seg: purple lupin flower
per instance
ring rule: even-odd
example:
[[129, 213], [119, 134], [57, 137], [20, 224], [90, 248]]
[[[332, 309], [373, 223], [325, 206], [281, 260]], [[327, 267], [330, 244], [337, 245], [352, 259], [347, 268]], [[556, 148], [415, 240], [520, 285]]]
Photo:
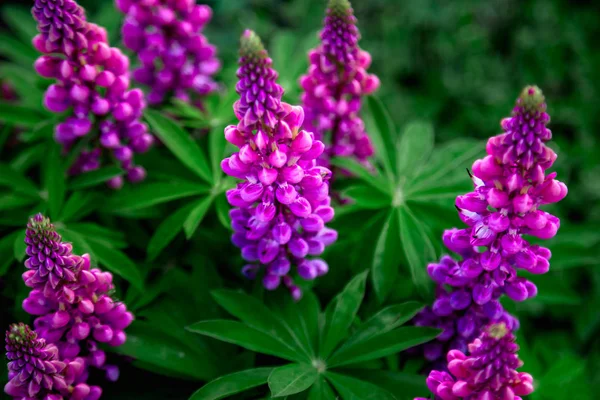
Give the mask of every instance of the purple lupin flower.
[[38, 399], [51, 400], [61, 400], [65, 399], [80, 400], [98, 400], [101, 394], [101, 389], [96, 386], [89, 386], [81, 381], [85, 362], [82, 358], [76, 358], [72, 360], [61, 360], [56, 346], [42, 338], [38, 338], [38, 334], [23, 323], [11, 325], [6, 334], [6, 354], [8, 361], [8, 375], [9, 381], [4, 388], [5, 392], [16, 400]]
[[[539, 209], [544, 205], [559, 201], [567, 195], [566, 185], [554, 179], [557, 173], [545, 174], [556, 159], [556, 154], [544, 144], [551, 139], [551, 132], [546, 126], [550, 119], [546, 111], [545, 99], [540, 89], [530, 85], [522, 91], [513, 110], [512, 117], [503, 119], [501, 126], [505, 132], [489, 139], [486, 149], [488, 156], [473, 163], [472, 177], [475, 191], [457, 197], [455, 204], [461, 219], [469, 228], [445, 230], [443, 241], [447, 248], [463, 258], [458, 261], [445, 255], [439, 263], [428, 264], [427, 272], [437, 285], [446, 289], [438, 290], [436, 300], [431, 308], [425, 309], [415, 320], [418, 324], [443, 328], [445, 332], [434, 342], [425, 346], [426, 358], [433, 360], [447, 350], [463, 348], [465, 341], [479, 335], [483, 326], [488, 323], [505, 321], [511, 330], [518, 329], [518, 321], [503, 310], [497, 300], [504, 294], [516, 301], [522, 301], [538, 294], [534, 283], [518, 275], [519, 268], [535, 274], [543, 274], [549, 270], [550, 249], [537, 245], [531, 245], [523, 235], [532, 235], [546, 240], [556, 234], [560, 223], [558, 218]], [[471, 316], [481, 314], [484, 318], [469, 318], [476, 323], [474, 331], [471, 323], [464, 324], [464, 312], [457, 305], [470, 304], [467, 310]]]
[[241, 249], [242, 257], [250, 263], [243, 268], [243, 275], [253, 279], [261, 269], [263, 273], [263, 286], [269, 290], [274, 290], [283, 282], [295, 299], [301, 298], [301, 291], [294, 283], [291, 273], [293, 264], [301, 278], [311, 280], [328, 272], [328, 266], [321, 258], [307, 259], [307, 256], [318, 256], [337, 239], [337, 232], [324, 225], [334, 217], [334, 210], [330, 205], [329, 188], [330, 170], [316, 165], [316, 159], [324, 150], [323, 142], [314, 139], [314, 134], [301, 129], [304, 118], [303, 108], [280, 102], [284, 91], [276, 82], [278, 74], [272, 67], [272, 62], [257, 35], [251, 31], [245, 31], [242, 37], [238, 73], [239, 80], [236, 89], [241, 98], [234, 105], [234, 111], [239, 121], [238, 125], [225, 127], [225, 138], [241, 150], [221, 162], [222, 170], [227, 174], [243, 181], [226, 193], [229, 203], [235, 207], [230, 213], [234, 233], [231, 241]]
[[314, 132], [316, 138], [327, 142], [327, 148], [323, 156], [323, 164], [328, 165], [328, 157], [354, 157], [364, 163], [373, 153], [373, 148], [360, 115], [361, 103], [364, 96], [372, 93], [381, 85], [376, 75], [366, 73], [372, 60], [369, 53], [359, 48], [358, 43], [360, 36], [349, 0], [330, 0], [323, 28], [320, 35], [321, 45], [308, 53], [310, 66], [307, 74], [300, 78], [300, 84], [304, 91], [302, 98], [302, 105], [306, 113], [306, 128]]
[[[61, 242], [60, 236], [54, 232], [52, 224], [47, 219], [38, 214], [30, 222], [30, 226], [34, 226], [38, 229], [36, 237], [52, 238], [49, 245], [38, 246], [26, 236], [26, 241], [34, 243], [28, 246], [28, 254], [33, 252], [29, 247], [40, 249], [37, 255], [47, 253], [46, 249], [51, 248], [64, 259], [68, 258], [73, 261], [74, 268], [70, 270], [74, 279], [60, 280], [56, 288], [48, 284], [31, 278], [37, 274], [41, 276], [41, 266], [38, 270], [32, 269], [24, 274], [24, 281], [33, 288], [23, 303], [24, 310], [30, 314], [38, 316], [33, 323], [38, 336], [57, 347], [60, 359], [64, 361], [80, 360], [81, 370], [73, 380], [73, 384], [77, 385], [83, 393], [93, 394], [94, 398], [80, 397], [81, 399], [92, 400], [100, 397], [101, 389], [95, 386], [88, 386], [86, 382], [89, 374], [89, 367], [105, 370], [108, 379], [115, 381], [118, 377], [118, 370], [116, 366], [106, 364], [106, 354], [98, 345], [121, 346], [126, 340], [125, 328], [130, 325], [134, 318], [123, 303], [116, 303], [109, 294], [114, 290], [111, 273], [90, 267], [90, 257], [86, 254], [80, 257], [71, 254], [71, 246]], [[26, 265], [32, 263], [28, 258]], [[69, 250], [67, 254], [61, 249]]]
[[[469, 356], [458, 350], [451, 350], [447, 355], [449, 373], [441, 371], [432, 371], [427, 379], [427, 386], [434, 395], [436, 400], [523, 400], [520, 396], [524, 396], [533, 392], [533, 379], [530, 374], [516, 371], [524, 364], [519, 359], [517, 354], [518, 346], [515, 342], [515, 336], [505, 323], [495, 323], [487, 326], [479, 338], [468, 345]], [[422, 397], [414, 400], [427, 400]]]
[[173, 97], [188, 102], [193, 101], [201, 107], [200, 98], [218, 89], [217, 83], [213, 81], [213, 75], [220, 69], [220, 62], [216, 56], [216, 47], [210, 44], [201, 32], [212, 16], [212, 9], [206, 5], [198, 5], [192, 0], [116, 0], [117, 8], [127, 15], [122, 30], [124, 44], [136, 53], [141, 64], [132, 74], [135, 80], [152, 88], [147, 97], [150, 104], [161, 104]]
[[[37, 22], [40, 34], [33, 39], [34, 47], [44, 54], [35, 62], [35, 69], [41, 76], [57, 80], [47, 90], [44, 100], [45, 107], [53, 112], [62, 113], [69, 110], [70, 114], [64, 121], [56, 126], [55, 137], [66, 153], [77, 144], [83, 144], [80, 155], [70, 169], [72, 175], [97, 169], [106, 161], [113, 159], [125, 170], [128, 181], [137, 182], [144, 179], [146, 170], [133, 164], [133, 154], [146, 152], [154, 140], [141, 118], [145, 103], [141, 89], [129, 89], [129, 60], [120, 50], [109, 46], [105, 29], [86, 21], [83, 9], [72, 0], [36, 0], [32, 13]], [[123, 185], [123, 178], [119, 176], [107, 181], [109, 187], [118, 188]]]
[[68, 388], [62, 373], [67, 365], [59, 360], [57, 347], [48, 343], [43, 339], [39, 339], [36, 334], [26, 325], [21, 323], [11, 325], [6, 333], [6, 356], [8, 360], [8, 382], [4, 389], [7, 394], [16, 398], [53, 398], [48, 396], [56, 395]]

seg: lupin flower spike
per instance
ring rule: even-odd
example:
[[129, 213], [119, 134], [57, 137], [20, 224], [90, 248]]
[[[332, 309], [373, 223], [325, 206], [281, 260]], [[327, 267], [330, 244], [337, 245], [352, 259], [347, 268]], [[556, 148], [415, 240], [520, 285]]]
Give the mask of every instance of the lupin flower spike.
[[317, 48], [309, 52], [310, 67], [307, 74], [301, 77], [300, 84], [303, 89], [302, 104], [306, 114], [306, 129], [313, 131], [316, 138], [329, 143], [322, 157], [322, 164], [328, 165], [328, 157], [353, 157], [365, 163], [373, 153], [373, 148], [360, 115], [361, 104], [364, 96], [372, 93], [381, 85], [376, 75], [366, 73], [372, 60], [369, 53], [359, 48], [358, 43], [360, 36], [349, 0], [330, 0], [323, 28], [320, 35], [321, 43]]
[[[71, 175], [98, 169], [106, 160], [113, 159], [126, 171], [126, 178], [133, 183], [144, 179], [146, 172], [141, 166], [134, 166], [133, 153], [143, 153], [150, 147], [154, 139], [141, 119], [145, 103], [141, 89], [129, 89], [129, 60], [120, 50], [109, 46], [106, 31], [102, 28], [87, 22], [83, 9], [73, 0], [35, 0], [32, 13], [38, 24], [39, 34], [33, 40], [34, 47], [43, 54], [35, 63], [35, 69], [41, 76], [57, 80], [47, 90], [44, 100], [45, 107], [55, 113], [71, 112], [69, 116], [55, 128], [55, 137], [66, 153], [81, 143], [83, 147], [79, 156], [70, 169]], [[120, 188], [123, 184], [123, 177], [117, 176], [106, 182], [111, 188]]]
[[123, 42], [128, 48], [136, 53], [141, 66], [133, 71], [133, 79], [151, 88], [147, 98], [150, 104], [157, 105], [169, 101], [171, 97], [201, 106], [202, 97], [218, 89], [217, 83], [213, 79], [213, 75], [220, 69], [220, 63], [216, 56], [216, 47], [211, 45], [201, 31], [212, 18], [212, 9], [206, 5], [197, 5], [194, 0], [116, 0], [117, 8], [127, 16], [122, 29]]
[[[434, 395], [436, 400], [522, 400], [521, 396], [528, 395], [533, 392], [533, 379], [530, 374], [516, 371], [524, 364], [519, 359], [517, 353], [519, 347], [515, 342], [516, 338], [510, 329], [503, 323], [496, 323], [486, 327], [480, 337], [468, 345], [469, 356], [458, 350], [451, 350], [447, 355], [447, 367], [450, 372], [432, 371], [427, 379], [427, 386]], [[424, 398], [417, 398], [414, 400], [427, 400]]]
[[118, 367], [106, 364], [106, 352], [99, 347], [100, 343], [111, 346], [119, 346], [126, 341], [125, 329], [130, 325], [134, 318], [123, 303], [116, 303], [109, 294], [114, 290], [111, 273], [90, 267], [90, 257], [86, 253], [82, 256], [73, 255], [71, 245], [63, 242], [48, 219], [39, 214], [30, 220], [26, 234], [27, 253], [30, 257], [25, 263], [29, 270], [22, 275], [25, 282], [32, 290], [23, 302], [23, 307], [26, 312], [37, 317], [34, 322], [35, 331], [39, 337], [56, 346], [59, 360], [77, 361], [75, 377], [68, 376], [80, 395], [66, 398], [96, 400], [101, 396], [101, 388], [96, 386], [88, 386], [86, 382], [90, 367], [105, 370], [108, 380], [116, 380], [118, 376]]
[[[566, 185], [554, 179], [557, 173], [545, 174], [558, 156], [545, 144], [551, 139], [551, 132], [546, 126], [551, 118], [546, 112], [545, 98], [537, 86], [527, 86], [521, 93], [510, 117], [502, 120], [501, 127], [505, 132], [489, 139], [486, 148], [488, 155], [473, 164], [471, 178], [474, 184], [474, 191], [457, 197], [455, 204], [461, 219], [468, 227], [464, 229], [451, 229], [444, 232], [443, 241], [447, 248], [463, 257], [459, 262], [446, 255], [439, 262], [428, 265], [427, 272], [441, 289], [432, 307], [423, 311], [415, 321], [421, 325], [442, 327], [445, 331], [438, 340], [425, 346], [426, 356], [430, 359], [438, 358], [445, 349], [464, 348], [464, 342], [479, 334], [483, 324], [504, 321], [513, 329], [518, 328], [518, 322], [503, 310], [497, 300], [504, 294], [516, 301], [522, 301], [537, 295], [537, 288], [534, 283], [518, 275], [518, 270], [522, 269], [534, 274], [543, 274], [549, 270], [550, 249], [537, 245], [531, 245], [523, 236], [530, 235], [547, 240], [556, 234], [560, 223], [558, 218], [541, 210], [542, 206], [559, 201], [567, 195]], [[463, 322], [466, 315], [471, 315], [470, 320], [476, 322], [474, 330]], [[485, 318], [472, 318], [478, 314]]]
[[302, 292], [291, 277], [292, 265], [296, 266], [297, 273], [302, 279], [311, 280], [328, 272], [327, 263], [318, 258], [308, 260], [306, 256], [318, 256], [337, 239], [337, 232], [324, 225], [333, 218], [334, 212], [330, 204], [328, 179], [332, 176], [328, 169], [317, 166], [316, 159], [324, 150], [323, 142], [314, 139], [313, 134], [302, 129], [304, 114], [302, 108], [281, 102], [283, 90], [276, 82], [278, 74], [272, 67], [272, 63], [258, 36], [253, 32], [248, 30], [242, 35], [240, 52], [237, 91], [241, 98], [234, 104], [234, 111], [240, 123], [225, 128], [225, 138], [240, 149], [220, 164], [224, 172], [243, 181], [227, 192], [227, 199], [234, 208], [230, 212], [234, 233], [231, 240], [241, 249], [243, 258], [250, 263], [243, 268], [243, 274], [249, 278], [255, 278], [260, 271], [263, 275], [263, 286], [269, 290], [274, 290], [283, 282], [295, 299], [300, 299]]

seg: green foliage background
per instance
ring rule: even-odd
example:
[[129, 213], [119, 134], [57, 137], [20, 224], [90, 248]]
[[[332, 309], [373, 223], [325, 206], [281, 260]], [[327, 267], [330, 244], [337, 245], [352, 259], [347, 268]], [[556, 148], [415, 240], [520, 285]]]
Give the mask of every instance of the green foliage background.
[[[600, 391], [600, 269], [600, 145], [600, 95], [600, 3], [592, 1], [542, 0], [452, 0], [356, 0], [354, 6], [362, 35], [361, 46], [373, 55], [372, 69], [383, 82], [377, 100], [370, 99], [365, 118], [387, 154], [380, 156], [381, 176], [393, 175], [375, 191], [369, 180], [353, 179], [339, 187], [357, 200], [357, 206], [338, 208], [335, 224], [341, 240], [326, 253], [331, 271], [313, 289], [322, 310], [359, 272], [371, 268], [365, 296], [352, 329], [386, 306], [413, 300], [429, 303], [432, 289], [422, 278], [425, 264], [441, 254], [441, 231], [460, 224], [452, 205], [454, 196], [469, 189], [469, 181], [464, 169], [483, 152], [484, 139], [499, 132], [499, 119], [508, 115], [522, 86], [535, 83], [546, 93], [555, 149], [559, 156], [554, 168], [570, 188], [567, 199], [548, 210], [561, 217], [561, 230], [548, 244], [553, 253], [550, 273], [532, 278], [539, 288], [539, 296], [522, 304], [504, 304], [520, 318], [522, 327], [518, 334], [524, 369], [533, 374], [538, 384], [533, 400], [594, 399]], [[121, 380], [105, 387], [107, 399], [185, 399], [211, 378], [247, 368], [281, 366], [279, 358], [249, 351], [183, 329], [200, 320], [231, 318], [209, 292], [219, 288], [243, 289], [259, 298], [272, 296], [238, 276], [241, 259], [229, 240], [223, 191], [234, 184], [219, 172], [218, 162], [229, 150], [221, 139], [224, 125], [230, 124], [238, 37], [244, 28], [253, 28], [267, 43], [289, 102], [298, 102], [297, 78], [307, 69], [306, 50], [315, 46], [325, 7], [323, 0], [213, 0], [214, 19], [205, 31], [209, 40], [218, 46], [224, 66], [218, 77], [228, 91], [209, 100], [209, 117], [177, 104], [167, 111], [180, 117], [184, 131], [155, 110], [145, 116], [167, 145], [143, 157], [151, 178], [140, 187], [113, 193], [96, 184], [119, 171], [105, 170], [99, 176], [65, 180], [58, 151], [51, 139], [53, 116], [41, 108], [41, 96], [48, 82], [37, 77], [30, 66], [37, 54], [27, 43], [36, 29], [21, 2], [6, 5], [2, 14], [5, 25], [0, 35], [0, 79], [11, 83], [19, 96], [17, 104], [0, 103], [0, 245], [0, 274], [2, 329], [15, 320], [30, 321], [19, 305], [27, 293], [20, 280], [24, 247], [20, 243], [27, 217], [37, 211], [48, 211], [62, 234], [79, 252], [90, 252], [100, 265], [118, 274], [119, 296], [136, 312], [137, 320], [129, 330], [130, 342], [118, 351], [138, 359], [131, 364], [123, 362]], [[402, 353], [363, 364], [389, 378], [384, 385], [360, 373], [356, 376], [389, 389], [416, 386], [414, 375], [422, 366], [419, 360]], [[88, 9], [89, 20], [108, 28], [114, 46], [119, 44], [120, 17], [109, 0], [80, 2]], [[432, 177], [426, 192], [395, 206], [402, 176], [415, 185]], [[269, 392], [264, 385], [236, 398], [261, 398]], [[190, 135], [201, 150], [184, 155]], [[397, 169], [395, 157], [413, 162]], [[423, 159], [412, 158], [411, 149], [420, 149]], [[412, 245], [423, 258], [409, 257]], [[410, 384], [403, 385], [399, 374], [407, 374]], [[388, 109], [390, 121], [381, 111]], [[319, 388], [328, 386], [317, 379]]]

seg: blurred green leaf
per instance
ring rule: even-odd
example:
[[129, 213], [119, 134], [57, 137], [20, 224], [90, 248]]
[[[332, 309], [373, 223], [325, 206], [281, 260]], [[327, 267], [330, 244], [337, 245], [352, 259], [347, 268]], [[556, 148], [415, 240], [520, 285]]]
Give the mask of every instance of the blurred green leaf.
[[213, 183], [211, 172], [203, 152], [186, 131], [185, 131], [172, 120], [153, 110], [146, 110], [145, 116], [152, 128], [152, 130], [177, 158], [187, 167], [207, 182]]
[[141, 274], [138, 268], [133, 261], [120, 251], [110, 247], [106, 246], [103, 242], [86, 240], [93, 253], [97, 259], [98, 263], [105, 267], [112, 272], [122, 277], [138, 289], [143, 291], [144, 287], [144, 282]]
[[43, 171], [44, 175], [44, 189], [48, 197], [48, 201], [50, 217], [54, 219], [58, 218], [63, 204], [66, 190], [65, 185], [65, 171], [60, 154], [60, 150], [58, 144], [53, 143], [46, 158]]
[[131, 188], [125, 188], [113, 195], [105, 205], [104, 210], [111, 212], [118, 210], [136, 210], [175, 200], [181, 198], [199, 195], [207, 193], [208, 189], [205, 185], [180, 182], [165, 182], [163, 183], [149, 183]]
[[15, 260], [14, 253], [15, 242], [20, 238], [24, 240], [24, 237], [22, 237], [22, 231], [18, 231], [6, 235], [0, 239], [0, 277], [5, 275], [11, 263]]
[[231, 225], [229, 214], [230, 206], [226, 198], [226, 194], [221, 194], [216, 197], [215, 202], [217, 216], [220, 222], [225, 229], [229, 231], [232, 230]]
[[336, 400], [336, 396], [331, 387], [324, 378], [320, 376], [310, 389], [309, 395], [307, 400]]
[[264, 367], [237, 372], [220, 377], [208, 383], [192, 395], [189, 400], [217, 400], [227, 398], [230, 396], [267, 383], [267, 380], [273, 369], [269, 367]]
[[388, 176], [392, 175], [396, 165], [395, 143], [396, 141], [396, 129], [388, 113], [380, 99], [375, 96], [367, 96], [367, 110], [364, 114], [365, 123], [367, 130], [375, 148], [375, 152], [376, 156], [382, 163]]
[[213, 201], [214, 197], [212, 196], [208, 196], [196, 202], [194, 207], [190, 211], [183, 225], [184, 230], [188, 239], [190, 239], [204, 218]]
[[154, 260], [160, 253], [175, 237], [182, 228], [184, 223], [191, 211], [197, 204], [190, 202], [173, 213], [163, 220], [160, 225], [156, 229], [149, 243], [147, 251], [149, 260]]
[[399, 208], [398, 211], [400, 230], [400, 235], [402, 243], [402, 247], [407, 260], [413, 281], [421, 290], [428, 291], [428, 278], [424, 266], [436, 259], [435, 249], [430, 239], [425, 232], [419, 222], [414, 216], [409, 208], [405, 206]]
[[19, 231], [17, 232], [17, 236], [14, 242], [14, 255], [15, 259], [19, 262], [22, 262], [25, 257], [26, 253], [26, 248], [27, 246], [24, 240], [25, 238], [25, 231], [23, 230], [24, 231]]
[[23, 42], [29, 45], [31, 41], [38, 33], [35, 21], [32, 17], [31, 12], [26, 8], [10, 4], [2, 8], [2, 19], [21, 40]]
[[69, 190], [77, 190], [94, 186], [100, 184], [104, 183], [110, 179], [114, 177], [123, 175], [125, 172], [120, 168], [116, 166], [109, 166], [81, 174], [77, 176], [72, 179], [69, 185]]
[[372, 187], [369, 187], [365, 185], [357, 184], [359, 185], [353, 185], [343, 191], [343, 196], [349, 197], [355, 201], [357, 206], [361, 208], [372, 209], [380, 209], [390, 205], [392, 200], [389, 194], [376, 190]]
[[33, 182], [9, 166], [4, 164], [0, 164], [0, 185], [6, 186], [10, 188], [15, 191], [25, 194], [29, 195], [35, 198], [39, 198], [39, 191]]
[[424, 375], [419, 374], [415, 374], [400, 372], [382, 370], [354, 369], [344, 369], [344, 373], [379, 386], [394, 395], [397, 400], [413, 400], [415, 397], [428, 395], [429, 391], [425, 383]]
[[427, 161], [434, 147], [434, 139], [433, 128], [430, 124], [421, 122], [412, 122], [406, 125], [397, 143], [396, 147], [397, 151], [396, 156], [396, 172], [398, 176], [406, 177], [412, 175], [423, 163]]
[[2, 55], [10, 60], [17, 62], [30, 68], [39, 55], [30, 43], [24, 43], [7, 34], [1, 33], [0, 36], [0, 55]]

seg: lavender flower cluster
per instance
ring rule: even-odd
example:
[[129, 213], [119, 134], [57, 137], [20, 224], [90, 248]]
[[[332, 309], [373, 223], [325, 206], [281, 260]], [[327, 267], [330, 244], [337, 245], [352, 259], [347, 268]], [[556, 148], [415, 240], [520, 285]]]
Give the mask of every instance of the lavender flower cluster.
[[[133, 163], [134, 153], [142, 153], [148, 150], [154, 140], [147, 127], [140, 119], [145, 105], [143, 93], [140, 89], [130, 89], [129, 60], [118, 48], [111, 48], [108, 43], [106, 30], [87, 21], [84, 10], [73, 0], [36, 0], [31, 12], [38, 24], [39, 34], [33, 40], [34, 47], [43, 54], [35, 63], [35, 69], [41, 76], [57, 80], [47, 90], [44, 101], [46, 108], [55, 113], [69, 112], [70, 116], [56, 126], [55, 137], [66, 153], [78, 145], [82, 146], [81, 153], [70, 169], [70, 173], [77, 174], [98, 169], [104, 162], [114, 158], [126, 172], [127, 179], [131, 182], [138, 182], [144, 179], [146, 174], [144, 168]], [[112, 189], [123, 186], [123, 177], [117, 176], [107, 182]]]
[[[519, 269], [535, 274], [545, 274], [549, 268], [550, 250], [544, 247], [530, 244], [522, 235], [530, 235], [547, 240], [557, 233], [560, 223], [558, 218], [540, 209], [544, 205], [561, 201], [567, 194], [567, 186], [555, 179], [556, 173], [545, 174], [558, 157], [545, 143], [551, 139], [551, 132], [547, 127], [550, 118], [546, 111], [545, 99], [540, 89], [529, 85], [522, 92], [516, 103], [511, 116], [502, 120], [501, 125], [504, 132], [489, 139], [486, 148], [487, 156], [475, 162], [472, 169], [474, 191], [456, 198], [456, 207], [467, 228], [446, 230], [442, 238], [447, 248], [461, 256], [463, 260], [457, 261], [446, 255], [439, 263], [430, 264], [426, 270], [439, 287], [437, 297], [433, 305], [418, 316], [415, 321], [418, 325], [437, 326], [445, 330], [438, 340], [425, 346], [426, 357], [431, 360], [439, 359], [446, 349], [466, 350], [465, 345], [479, 335], [483, 326], [489, 322], [505, 321], [511, 330], [518, 328], [518, 322], [504, 311], [497, 300], [504, 294], [518, 302], [535, 296], [537, 292], [536, 284], [516, 274]], [[483, 318], [472, 318], [479, 313]]]
[[306, 114], [306, 129], [312, 131], [317, 139], [325, 141], [327, 145], [322, 162], [327, 167], [329, 157], [354, 157], [364, 163], [373, 153], [373, 148], [360, 115], [361, 103], [364, 96], [372, 93], [381, 85], [376, 75], [366, 73], [372, 61], [370, 54], [357, 46], [360, 36], [349, 0], [330, 0], [323, 28], [320, 35], [321, 45], [308, 53], [310, 66], [307, 74], [300, 78], [300, 84], [303, 89], [302, 104]]
[[[432, 371], [427, 378], [427, 386], [434, 395], [436, 400], [523, 400], [520, 396], [524, 396], [533, 392], [533, 377], [529, 374], [515, 370], [524, 364], [519, 359], [517, 353], [519, 346], [515, 343], [516, 337], [504, 322], [489, 325], [484, 328], [480, 337], [468, 345], [469, 356], [458, 350], [451, 350], [447, 356], [448, 368], [449, 372], [439, 371]], [[414, 400], [428, 400], [422, 397]]]
[[[112, 381], [118, 379], [119, 371], [117, 366], [107, 364], [105, 351], [99, 345], [120, 346], [126, 341], [125, 329], [132, 323], [133, 317], [124, 304], [115, 302], [110, 294], [114, 289], [111, 273], [91, 268], [89, 255], [78, 256], [73, 254], [71, 244], [63, 242], [48, 218], [38, 214], [28, 222], [25, 239], [27, 259], [25, 263], [27, 270], [23, 275], [24, 284], [32, 289], [23, 303], [24, 310], [37, 317], [34, 322], [35, 334], [22, 325], [11, 329], [7, 335], [8, 358], [14, 362], [9, 366], [10, 381], [4, 391], [16, 398], [29, 398], [95, 400], [101, 396], [102, 391], [99, 387], [86, 384], [91, 367], [104, 370], [107, 378]], [[25, 357], [23, 353], [16, 350], [19, 344], [23, 341], [35, 358]], [[40, 364], [36, 362], [35, 357], [48, 361]]]
[[122, 30], [124, 45], [136, 53], [141, 64], [133, 73], [133, 79], [151, 88], [147, 98], [151, 105], [159, 105], [173, 97], [186, 102], [194, 101], [199, 106], [202, 97], [218, 89], [218, 85], [211, 77], [220, 69], [220, 63], [216, 56], [216, 47], [210, 44], [202, 32], [203, 27], [209, 22], [212, 16], [212, 9], [205, 5], [196, 5], [194, 0], [116, 0], [117, 8], [127, 15]]
[[234, 233], [232, 239], [235, 245], [241, 248], [243, 258], [250, 263], [243, 268], [244, 275], [253, 279], [264, 269], [263, 284], [267, 290], [274, 290], [283, 282], [295, 299], [299, 299], [302, 293], [290, 274], [292, 264], [296, 265], [297, 272], [304, 280], [311, 280], [326, 273], [328, 269], [326, 262], [318, 258], [307, 260], [306, 256], [318, 256], [337, 239], [337, 232], [324, 225], [334, 217], [334, 211], [330, 204], [328, 181], [332, 173], [326, 168], [318, 166], [316, 160], [324, 151], [324, 144], [315, 138], [313, 134], [302, 129], [304, 112], [301, 107], [289, 105], [281, 101], [283, 90], [276, 82], [278, 74], [272, 67], [272, 62], [257, 35], [251, 31], [246, 31], [242, 37], [236, 90], [241, 97], [234, 105], [234, 112], [240, 123], [225, 128], [225, 136], [228, 141], [238, 147], [239, 151], [222, 161], [221, 168], [227, 174], [243, 181], [226, 193], [229, 203], [235, 207], [230, 213]]

